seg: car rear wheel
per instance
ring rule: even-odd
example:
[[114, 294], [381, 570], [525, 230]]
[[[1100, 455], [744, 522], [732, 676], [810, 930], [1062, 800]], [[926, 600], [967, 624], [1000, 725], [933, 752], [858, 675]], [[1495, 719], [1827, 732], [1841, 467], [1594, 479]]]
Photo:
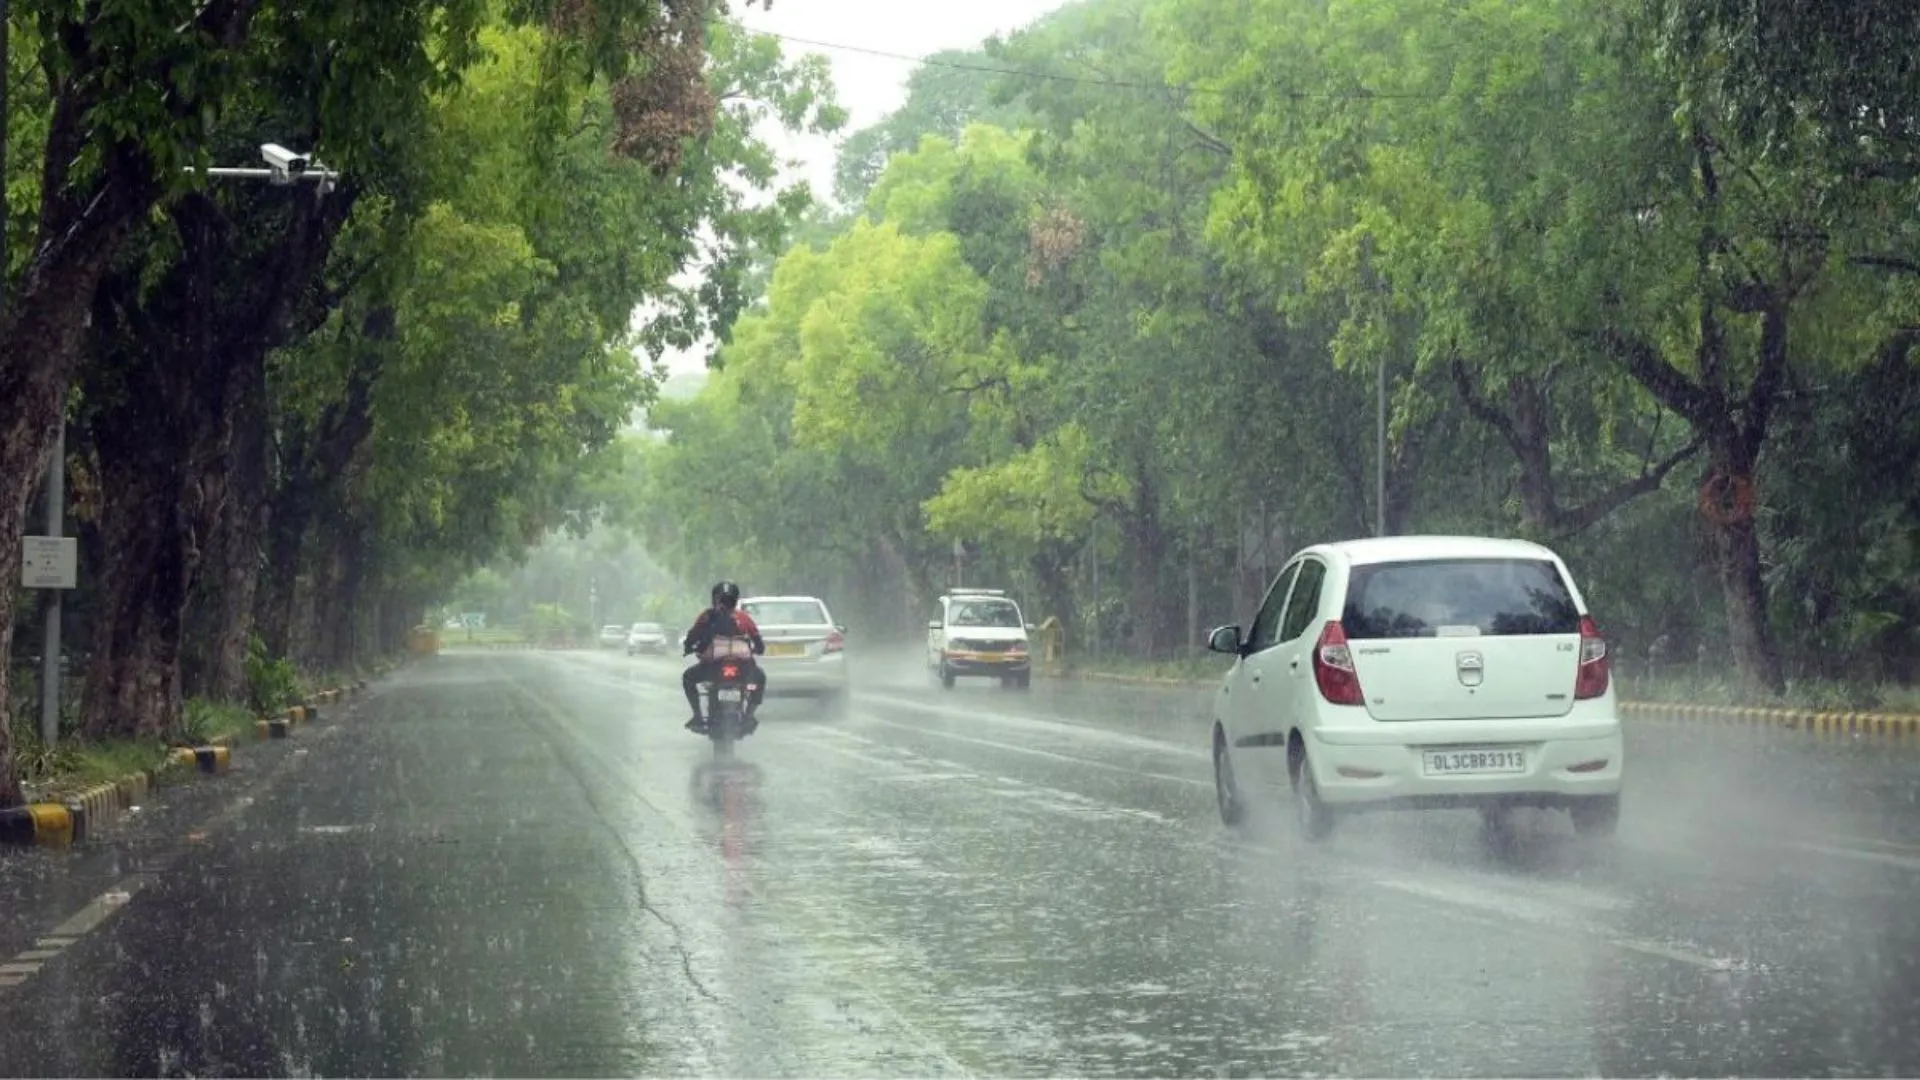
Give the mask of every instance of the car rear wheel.
[[944, 689], [951, 690], [955, 687], [956, 680], [956, 676], [952, 670], [943, 664], [939, 671], [939, 677], [941, 684]]
[[1238, 787], [1226, 741], [1220, 730], [1216, 727], [1213, 742], [1213, 759], [1217, 806], [1223, 824], [1232, 827], [1242, 823], [1246, 815], [1246, 808]]
[[1583, 798], [1570, 807], [1570, 814], [1575, 831], [1579, 836], [1601, 838], [1613, 836], [1617, 828], [1621, 800], [1617, 795]]
[[1334, 813], [1321, 799], [1305, 747], [1297, 743], [1290, 751], [1292, 763], [1293, 798], [1296, 818], [1302, 836], [1311, 841], [1324, 840], [1333, 829]]

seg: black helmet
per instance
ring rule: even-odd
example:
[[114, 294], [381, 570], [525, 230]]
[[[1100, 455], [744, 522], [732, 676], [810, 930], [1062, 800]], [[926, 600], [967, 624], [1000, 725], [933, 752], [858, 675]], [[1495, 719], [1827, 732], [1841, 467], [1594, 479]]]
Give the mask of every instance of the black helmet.
[[712, 602], [717, 606], [731, 607], [737, 605], [741, 595], [739, 586], [731, 581], [722, 581], [713, 585], [711, 592]]

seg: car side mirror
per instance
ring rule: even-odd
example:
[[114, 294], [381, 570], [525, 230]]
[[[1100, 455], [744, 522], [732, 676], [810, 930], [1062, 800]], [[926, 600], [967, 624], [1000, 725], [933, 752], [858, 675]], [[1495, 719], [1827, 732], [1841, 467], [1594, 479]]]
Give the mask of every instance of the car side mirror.
[[847, 632], [847, 627], [843, 624], [837, 624], [835, 629], [844, 636]]
[[1207, 644], [1209, 651], [1237, 656], [1241, 654], [1243, 645], [1240, 626], [1231, 624], [1216, 628], [1210, 633]]
[[930, 620], [928, 624], [928, 629], [936, 631], [942, 629], [943, 625], [941, 621], [937, 620]]

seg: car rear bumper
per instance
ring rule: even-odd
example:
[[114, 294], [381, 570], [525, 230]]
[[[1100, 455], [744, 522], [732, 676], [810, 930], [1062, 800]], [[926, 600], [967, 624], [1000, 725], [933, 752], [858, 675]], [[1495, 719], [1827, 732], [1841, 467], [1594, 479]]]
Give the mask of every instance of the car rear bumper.
[[[1563, 806], [1582, 798], [1616, 795], [1621, 791], [1624, 742], [1617, 725], [1610, 734], [1577, 733], [1577, 737], [1483, 738], [1465, 742], [1455, 739], [1439, 744], [1332, 743], [1307, 732], [1308, 760], [1323, 803], [1352, 808], [1428, 808], [1487, 805]], [[1427, 775], [1424, 750], [1517, 747], [1525, 752], [1525, 771], [1499, 774]]]
[[762, 655], [756, 659], [767, 677], [767, 696], [815, 696], [846, 691], [849, 684], [848, 667], [842, 654], [821, 658], [770, 658]]

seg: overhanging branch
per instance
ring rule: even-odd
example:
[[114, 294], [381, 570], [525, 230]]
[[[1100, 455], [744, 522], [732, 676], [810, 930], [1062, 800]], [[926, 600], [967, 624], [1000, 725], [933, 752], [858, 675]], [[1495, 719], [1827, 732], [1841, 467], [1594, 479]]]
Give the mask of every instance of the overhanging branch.
[[1571, 510], [1553, 509], [1553, 531], [1557, 538], [1563, 540], [1579, 533], [1600, 521], [1631, 500], [1659, 489], [1673, 469], [1696, 454], [1704, 444], [1704, 436], [1697, 435], [1684, 446], [1641, 475], [1618, 484], [1590, 502]]

